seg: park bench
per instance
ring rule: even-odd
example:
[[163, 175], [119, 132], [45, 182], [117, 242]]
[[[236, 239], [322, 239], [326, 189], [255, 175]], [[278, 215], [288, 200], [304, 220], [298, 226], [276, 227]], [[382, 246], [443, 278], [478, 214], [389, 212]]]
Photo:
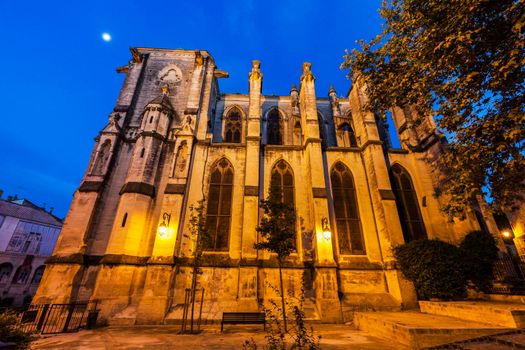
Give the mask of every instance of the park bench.
[[263, 324], [265, 329], [265, 312], [223, 312], [221, 324], [221, 331], [222, 333], [224, 324]]

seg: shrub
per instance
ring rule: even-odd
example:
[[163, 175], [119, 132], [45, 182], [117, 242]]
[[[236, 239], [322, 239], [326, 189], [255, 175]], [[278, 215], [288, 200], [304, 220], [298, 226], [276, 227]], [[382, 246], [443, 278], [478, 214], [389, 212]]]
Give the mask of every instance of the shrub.
[[28, 349], [31, 339], [31, 334], [15, 328], [18, 322], [18, 318], [14, 313], [10, 312], [0, 313], [0, 341], [7, 343], [12, 343], [16, 344], [16, 349]]
[[403, 245], [399, 246], [394, 249], [394, 254], [399, 264], [401, 270], [408, 280], [412, 281], [414, 284], [420, 299], [440, 298], [445, 300], [462, 298], [466, 296], [466, 279], [461, 264], [461, 253], [460, 249], [453, 245], [437, 240], [416, 240]]
[[459, 247], [462, 257], [462, 264], [466, 279], [471, 281], [477, 289], [483, 292], [487, 292], [492, 287], [493, 273], [493, 266], [498, 257], [498, 250], [495, 239], [490, 233], [482, 231], [473, 231], [465, 236]]

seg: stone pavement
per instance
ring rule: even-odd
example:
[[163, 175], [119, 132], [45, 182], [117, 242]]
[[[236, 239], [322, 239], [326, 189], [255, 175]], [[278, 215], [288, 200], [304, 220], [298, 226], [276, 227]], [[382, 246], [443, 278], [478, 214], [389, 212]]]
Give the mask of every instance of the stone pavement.
[[[225, 326], [224, 332], [220, 333], [220, 326], [213, 325], [204, 327], [204, 332], [198, 335], [177, 335], [181, 326], [145, 326], [123, 327], [109, 327], [92, 330], [83, 330], [79, 332], [46, 336], [39, 339], [32, 344], [32, 349], [40, 349], [44, 350], [59, 349], [78, 350], [82, 349], [97, 350], [139, 350], [153, 349], [157, 350], [180, 349], [188, 350], [193, 349], [218, 349], [222, 350], [241, 349], [244, 341], [253, 338], [258, 345], [263, 345], [265, 333], [260, 326]], [[321, 335], [321, 348], [328, 350], [341, 350], [345, 349], [360, 350], [383, 350], [405, 349], [404, 347], [395, 344], [366, 334], [346, 325], [322, 324], [314, 324], [315, 335]]]

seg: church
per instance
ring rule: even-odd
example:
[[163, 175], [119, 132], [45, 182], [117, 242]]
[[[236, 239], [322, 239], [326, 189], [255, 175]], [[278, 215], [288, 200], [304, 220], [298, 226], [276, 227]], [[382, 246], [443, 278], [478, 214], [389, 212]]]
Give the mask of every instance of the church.
[[203, 319], [210, 321], [220, 319], [224, 311], [258, 311], [261, 304], [276, 295], [271, 285], [278, 285], [279, 275], [275, 254], [253, 248], [261, 238], [256, 229], [263, 215], [259, 203], [267, 197], [270, 186], [278, 186], [283, 194], [283, 201], [294, 206], [296, 213], [296, 250], [286, 259], [283, 271], [285, 293], [297, 296], [304, 290], [306, 317], [326, 322], [343, 322], [354, 309], [397, 310], [414, 306], [418, 300], [414, 289], [397, 268], [391, 248], [412, 240], [426, 238], [458, 243], [467, 232], [484, 228], [497, 233], [493, 217], [483, 204], [475, 205], [464, 220], [451, 221], [439, 210], [447, 201], [438, 189], [445, 176], [435, 165], [447, 143], [429, 115], [422, 123], [414, 123], [415, 110], [411, 108], [394, 108], [391, 113], [402, 148], [392, 148], [385, 119], [366, 110], [366, 83], [356, 75], [347, 97], [339, 97], [334, 89], [322, 93], [315, 90], [315, 68], [305, 61], [297, 86], [283, 81], [291, 87], [289, 96], [264, 95], [262, 89], [264, 65], [255, 59], [248, 74], [249, 94], [221, 93], [218, 82], [229, 74], [219, 68], [210, 53], [200, 50], [132, 48], [129, 64], [116, 69], [126, 76], [119, 96], [106, 124], [97, 137], [89, 164], [75, 194], [53, 254], [47, 261], [43, 278], [33, 303], [66, 303], [76, 301], [99, 300], [100, 322], [119, 325], [174, 323], [181, 319], [181, 307], [185, 301], [185, 289], [191, 286], [191, 256], [194, 243], [190, 233], [191, 208], [204, 199], [207, 230], [211, 238], [204, 252], [198, 288], [204, 288]]

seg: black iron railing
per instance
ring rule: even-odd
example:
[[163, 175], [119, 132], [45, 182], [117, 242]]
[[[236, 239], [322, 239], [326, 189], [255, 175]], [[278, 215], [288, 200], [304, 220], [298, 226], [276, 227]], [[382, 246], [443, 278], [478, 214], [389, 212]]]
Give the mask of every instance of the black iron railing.
[[27, 310], [19, 314], [19, 321], [18, 328], [26, 332], [46, 334], [53, 334], [78, 331], [81, 328], [90, 328], [95, 326], [98, 314], [97, 301], [90, 301], [86, 302], [79, 302], [64, 304], [48, 304], [30, 305]]

